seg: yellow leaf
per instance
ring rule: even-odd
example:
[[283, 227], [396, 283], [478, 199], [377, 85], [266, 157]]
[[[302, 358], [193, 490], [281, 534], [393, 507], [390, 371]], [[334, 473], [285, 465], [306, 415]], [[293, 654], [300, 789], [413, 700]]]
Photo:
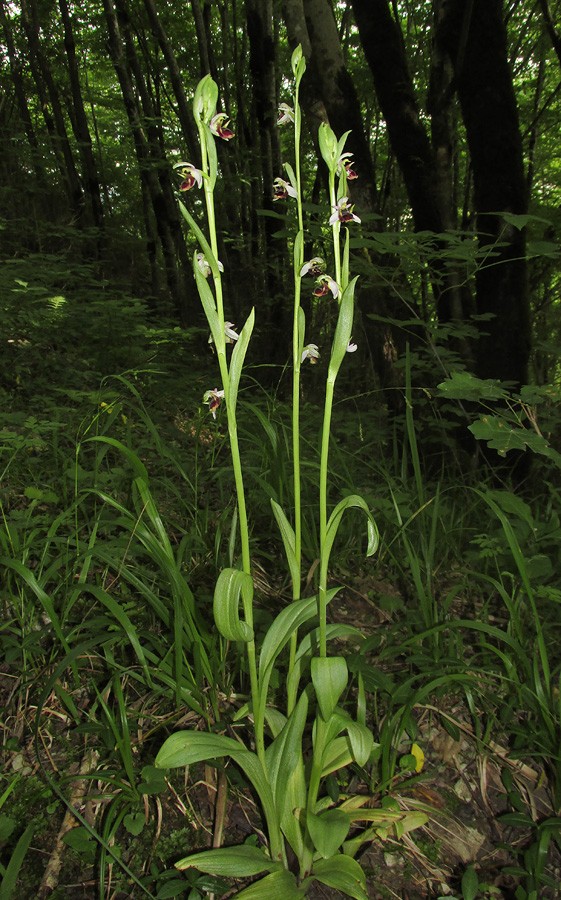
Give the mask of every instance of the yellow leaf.
[[418, 774], [422, 770], [425, 760], [425, 756], [422, 750], [417, 743], [413, 743], [411, 747], [411, 754], [415, 757], [416, 761], [416, 765], [415, 770]]

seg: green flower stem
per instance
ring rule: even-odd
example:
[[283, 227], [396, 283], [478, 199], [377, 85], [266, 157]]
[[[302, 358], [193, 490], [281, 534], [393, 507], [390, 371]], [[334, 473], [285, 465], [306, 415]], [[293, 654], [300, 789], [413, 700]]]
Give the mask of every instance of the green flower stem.
[[[230, 381], [225, 342], [216, 343], [216, 349], [227, 412], [228, 429], [237, 500], [243, 571], [251, 575], [251, 565], [248, 520], [235, 410], [230, 403]], [[218, 247], [214, 201], [214, 189], [209, 170], [209, 155], [207, 143], [207, 130], [201, 121], [198, 122], [200, 136], [204, 193], [211, 251], [218, 262]], [[247, 644], [247, 652], [251, 689], [255, 710], [260, 709], [259, 690], [255, 643], [252, 641]], [[263, 765], [265, 764], [264, 723], [264, 716], [256, 714], [254, 720], [256, 751]], [[224, 314], [222, 284], [220, 272], [213, 273], [216, 306], [221, 328], [224, 334]], [[253, 621], [248, 621], [249, 626], [253, 627]]]
[[[332, 226], [335, 272], [335, 280], [342, 290], [341, 278], [341, 274], [340, 235], [341, 222], [338, 219]], [[331, 170], [329, 174], [329, 187], [330, 203], [332, 211], [337, 207], [337, 198], [335, 188], [335, 171]]]
[[326, 392], [324, 408], [324, 417], [322, 434], [320, 468], [320, 568], [318, 596], [319, 638], [319, 657], [327, 657], [326, 626], [327, 588], [327, 577], [328, 561], [326, 549], [327, 523], [327, 485], [330, 429], [332, 414], [334, 390], [334, 380], [328, 379], [326, 386]]
[[[301, 372], [299, 318], [301, 291], [301, 281], [300, 272], [304, 262], [303, 239], [297, 243], [299, 250], [294, 259], [294, 297], [293, 320], [293, 379], [292, 402], [292, 440], [293, 462], [295, 555], [298, 572], [298, 577], [293, 579], [292, 592], [293, 601], [299, 600], [301, 595], [301, 485], [299, 425], [300, 421], [300, 373]], [[299, 82], [297, 78], [294, 99], [295, 131], [295, 172], [297, 191], [298, 234], [303, 235], [303, 217], [301, 183], [300, 148], [301, 124], [301, 111], [299, 105]], [[291, 635], [289, 654], [289, 671], [291, 671], [295, 663], [298, 635], [297, 630]], [[296, 698], [289, 695], [286, 714], [290, 715], [294, 707]]]

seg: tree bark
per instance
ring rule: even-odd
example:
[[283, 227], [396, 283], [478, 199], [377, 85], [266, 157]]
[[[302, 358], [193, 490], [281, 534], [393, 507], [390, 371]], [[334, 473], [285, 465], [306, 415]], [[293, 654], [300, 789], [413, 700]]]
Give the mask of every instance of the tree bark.
[[[157, 134], [154, 134], [153, 110], [145, 82], [139, 66], [128, 25], [128, 14], [121, 0], [117, 0], [121, 17], [124, 21], [126, 48], [121, 33], [121, 26], [112, 0], [103, 0], [106, 19], [109, 33], [110, 51], [121, 89], [133, 137], [140, 175], [145, 184], [150, 197], [163, 256], [168, 288], [181, 320], [187, 322], [191, 313], [194, 290], [187, 287], [185, 273], [189, 270], [184, 243], [169, 175], [169, 167], [161, 150]], [[150, 240], [151, 230], [150, 223], [146, 222], [146, 230]], [[145, 115], [149, 124], [145, 128], [143, 122]], [[137, 95], [141, 97], [142, 111], [137, 99]], [[178, 266], [178, 257], [183, 264]]]
[[456, 86], [461, 106], [473, 171], [474, 194], [480, 250], [489, 255], [475, 273], [477, 313], [491, 316], [484, 324], [476, 348], [477, 371], [480, 377], [512, 381], [517, 386], [526, 382], [530, 347], [530, 320], [526, 263], [525, 228], [517, 226], [499, 213], [504, 212], [522, 216], [527, 213], [528, 203], [517, 104], [507, 54], [507, 37], [503, 17], [503, 0], [443, 0], [443, 15], [439, 28], [439, 38], [446, 48], [454, 69]]
[[47, 59], [42, 49], [39, 38], [38, 12], [35, 0], [22, 0], [21, 8], [24, 31], [28, 42], [30, 66], [37, 89], [46, 125], [63, 180], [73, 216], [79, 228], [83, 225], [84, 207], [84, 198], [67, 132], [59, 96]]
[[62, 18], [64, 31], [64, 43], [67, 59], [74, 116], [74, 133], [77, 142], [82, 163], [82, 175], [86, 193], [89, 199], [93, 223], [98, 229], [103, 229], [103, 212], [98, 171], [92, 150], [92, 143], [87, 119], [84, 108], [77, 61], [73, 29], [68, 6], [66, 0], [58, 0]]

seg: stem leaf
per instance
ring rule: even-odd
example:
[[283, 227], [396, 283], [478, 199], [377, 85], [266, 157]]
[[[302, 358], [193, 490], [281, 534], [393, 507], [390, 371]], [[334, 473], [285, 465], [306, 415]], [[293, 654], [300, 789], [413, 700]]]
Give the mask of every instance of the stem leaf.
[[294, 530], [288, 521], [286, 516], [282, 508], [276, 501], [271, 498], [271, 504], [274, 516], [279, 527], [292, 580], [295, 585], [299, 583], [300, 573], [299, 567], [296, 555], [296, 542]]
[[326, 658], [316, 657], [311, 660], [311, 675], [314, 688], [323, 719], [328, 721], [334, 711], [338, 701], [348, 682], [348, 670], [346, 661], [344, 657], [330, 657]]
[[338, 371], [344, 358], [351, 338], [354, 313], [354, 292], [358, 276], [355, 276], [345, 289], [342, 296], [337, 324], [332, 346], [331, 356], [328, 373], [328, 380], [334, 382], [336, 378]]
[[244, 361], [252, 331], [254, 326], [255, 316], [254, 307], [251, 312], [246, 321], [234, 348], [231, 359], [229, 372], [228, 411], [234, 422], [235, 420], [235, 410], [240, 379]]
[[266, 872], [270, 872], [281, 867], [281, 863], [270, 859], [263, 851], [250, 845], [240, 845], [195, 853], [173, 864], [175, 868], [183, 870], [193, 867], [204, 873], [220, 876], [239, 877], [250, 877]]
[[213, 611], [216, 625], [221, 634], [228, 640], [247, 642], [253, 640], [253, 629], [247, 622], [240, 619], [239, 610], [239, 602], [241, 597], [246, 617], [251, 620], [252, 615], [251, 611], [253, 599], [253, 580], [248, 573], [232, 568], [227, 568], [220, 573], [215, 587]]
[[348, 816], [343, 812], [337, 809], [329, 809], [319, 815], [308, 812], [306, 816], [306, 822], [309, 833], [315, 847], [324, 859], [328, 859], [334, 855], [344, 842], [348, 834], [351, 824]]
[[366, 880], [364, 872], [359, 863], [351, 857], [344, 854], [336, 854], [330, 858], [320, 860], [314, 864], [313, 877], [328, 886], [340, 891], [356, 900], [369, 900], [366, 891]]

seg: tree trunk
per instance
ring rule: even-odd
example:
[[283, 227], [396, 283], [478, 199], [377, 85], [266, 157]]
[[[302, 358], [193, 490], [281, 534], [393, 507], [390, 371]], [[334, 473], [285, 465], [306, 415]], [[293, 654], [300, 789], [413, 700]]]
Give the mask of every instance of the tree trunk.
[[477, 371], [480, 377], [512, 381], [517, 386], [526, 382], [530, 345], [530, 319], [527, 280], [525, 229], [502, 216], [501, 212], [523, 216], [527, 213], [528, 202], [517, 106], [507, 54], [507, 37], [503, 17], [503, 0], [443, 0], [443, 18], [439, 26], [439, 39], [446, 48], [454, 68], [456, 85], [464, 120], [473, 173], [474, 194], [480, 249], [489, 255], [479, 267], [476, 276], [477, 314], [491, 316], [482, 325], [482, 331], [476, 347]]
[[64, 42], [68, 66], [74, 116], [74, 132], [82, 162], [82, 172], [85, 189], [90, 202], [93, 223], [98, 229], [103, 229], [103, 212], [98, 172], [92, 149], [92, 143], [87, 119], [84, 108], [76, 55], [74, 36], [69, 10], [66, 0], [58, 0], [64, 28]]
[[358, 204], [358, 211], [375, 212], [377, 208], [377, 195], [374, 171], [368, 138], [365, 133], [361, 108], [351, 77], [345, 65], [336, 23], [330, 0], [304, 0], [303, 5], [307, 30], [311, 49], [310, 70], [305, 77], [311, 79], [318, 97], [323, 101], [331, 127], [339, 138], [346, 131], [351, 131], [345, 149], [353, 154], [355, 164], [360, 180], [349, 185], [350, 198]]
[[35, 0], [22, 0], [21, 8], [23, 25], [29, 47], [30, 66], [37, 89], [45, 121], [62, 176], [72, 213], [78, 226], [83, 226], [84, 202], [82, 189], [69, 142], [59, 96], [51, 71], [39, 40], [38, 14]]
[[[140, 175], [146, 186], [150, 197], [163, 256], [168, 288], [181, 321], [187, 322], [192, 309], [193, 291], [188, 292], [185, 274], [190, 267], [187, 262], [184, 242], [179, 222], [167, 165], [157, 137], [154, 133], [153, 110], [145, 82], [138, 63], [128, 24], [128, 14], [122, 2], [118, 0], [120, 16], [123, 20], [127, 52], [126, 56], [119, 22], [113, 0], [103, 0], [110, 41], [111, 56], [119, 81], [133, 136]], [[151, 230], [150, 223], [146, 222], [146, 231], [150, 241]], [[140, 96], [144, 109], [140, 107], [136, 96]], [[148, 121], [146, 131], [143, 123], [144, 115]], [[182, 261], [182, 265], [178, 266], [178, 256]]]
[[167, 35], [157, 11], [154, 0], [143, 0], [147, 12], [152, 30], [157, 39], [165, 59], [170, 80], [177, 103], [178, 117], [185, 143], [186, 155], [196, 166], [200, 165], [200, 155], [197, 136], [193, 124], [192, 112], [183, 87], [183, 77]]

